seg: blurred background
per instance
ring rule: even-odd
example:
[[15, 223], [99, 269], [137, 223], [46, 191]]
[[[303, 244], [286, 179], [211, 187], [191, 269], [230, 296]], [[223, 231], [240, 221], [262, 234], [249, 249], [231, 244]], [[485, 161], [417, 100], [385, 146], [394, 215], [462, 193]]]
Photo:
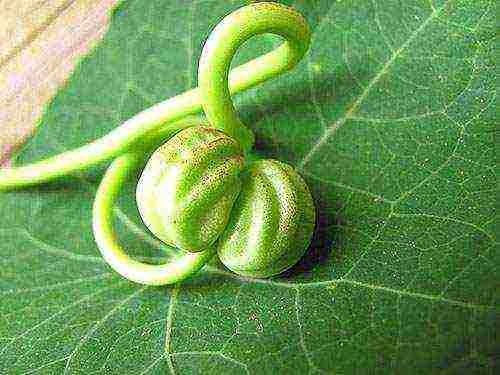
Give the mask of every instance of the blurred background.
[[42, 113], [44, 106], [54, 95], [70, 74], [78, 60], [87, 53], [106, 32], [109, 20], [110, 10], [119, 1], [115, 0], [94, 1], [90, 0], [17, 0], [0, 2], [0, 76], [0, 164], [8, 164], [8, 155], [31, 133]]

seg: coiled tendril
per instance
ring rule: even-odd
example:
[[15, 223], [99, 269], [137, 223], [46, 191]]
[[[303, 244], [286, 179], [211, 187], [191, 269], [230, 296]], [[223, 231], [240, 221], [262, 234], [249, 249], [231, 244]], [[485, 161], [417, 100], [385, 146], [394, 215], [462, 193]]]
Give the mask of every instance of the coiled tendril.
[[[309, 47], [310, 31], [304, 18], [293, 9], [276, 3], [258, 3], [243, 7], [225, 17], [215, 28], [205, 43], [199, 63], [198, 78], [198, 87], [159, 103], [139, 113], [105, 136], [81, 147], [32, 164], [0, 171], [0, 191], [44, 183], [62, 176], [86, 169], [104, 161], [115, 158], [107, 170], [98, 188], [93, 208], [93, 230], [96, 242], [105, 260], [121, 275], [135, 282], [152, 285], [170, 284], [183, 280], [198, 271], [214, 255], [214, 247], [195, 253], [187, 252], [167, 264], [157, 265], [143, 263], [129, 257], [120, 245], [113, 226], [113, 207], [126, 179], [143, 164], [145, 152], [162, 143], [181, 130], [200, 123], [189, 117], [203, 109], [210, 125], [239, 141], [246, 155], [254, 144], [254, 134], [238, 119], [230, 95], [243, 91], [291, 69], [299, 62]], [[274, 50], [230, 71], [230, 63], [239, 47], [250, 38], [265, 33], [273, 33], [284, 38], [284, 43]]]

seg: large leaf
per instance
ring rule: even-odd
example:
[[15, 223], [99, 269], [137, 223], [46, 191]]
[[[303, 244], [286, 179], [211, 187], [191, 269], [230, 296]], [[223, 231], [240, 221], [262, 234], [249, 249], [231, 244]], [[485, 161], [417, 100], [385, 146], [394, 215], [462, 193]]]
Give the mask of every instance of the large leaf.
[[[0, 255], [0, 373], [166, 373], [296, 374], [313, 373], [403, 373], [492, 371], [498, 306], [498, 244], [494, 232], [495, 178], [494, 137], [495, 110], [494, 53], [495, 15], [493, 1], [300, 1], [293, 4], [305, 14], [313, 29], [313, 44], [306, 60], [293, 72], [236, 97], [236, 104], [244, 120], [257, 133], [259, 152], [294, 164], [312, 187], [320, 215], [319, 228], [308, 256], [293, 271], [273, 280], [240, 279], [215, 264], [196, 277], [174, 287], [140, 287], [119, 277], [101, 260], [91, 235], [91, 204], [102, 169], [38, 188], [0, 195]], [[221, 17], [244, 3], [209, 0], [187, 6], [181, 1], [124, 2], [115, 12], [111, 27], [103, 42], [80, 66], [49, 107], [36, 134], [17, 159], [21, 164], [72, 148], [100, 136], [140, 110], [195, 85], [197, 60], [205, 37]], [[137, 215], [131, 184], [116, 211], [120, 237], [133, 254], [154, 257], [164, 254], [161, 245], [146, 231]], [[237, 64], [276, 46], [280, 40], [267, 35], [251, 41], [237, 57]]]

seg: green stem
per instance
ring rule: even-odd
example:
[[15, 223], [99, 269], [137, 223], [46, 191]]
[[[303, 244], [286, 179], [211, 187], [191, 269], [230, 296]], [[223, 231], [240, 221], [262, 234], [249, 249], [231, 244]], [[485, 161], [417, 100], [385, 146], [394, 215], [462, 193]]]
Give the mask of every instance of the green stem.
[[[139, 113], [105, 136], [79, 148], [21, 167], [0, 170], [0, 191], [43, 183], [80, 170], [85, 169], [129, 151], [145, 136], [169, 123], [176, 121], [188, 115], [198, 113], [202, 108], [202, 104], [212, 125], [239, 139], [246, 151], [251, 147], [253, 137], [237, 118], [229, 94], [234, 94], [245, 90], [289, 70], [296, 65], [307, 49], [309, 42], [310, 34], [303, 18], [290, 8], [274, 3], [259, 3], [244, 7], [226, 17], [214, 31], [214, 36], [206, 43], [200, 66], [200, 88], [192, 89], [153, 106]], [[250, 37], [265, 32], [275, 33], [284, 37], [287, 41], [276, 49], [234, 69], [230, 72], [228, 81], [229, 64], [237, 48]]]
[[254, 141], [253, 133], [242, 124], [237, 115], [230, 94], [230, 85], [228, 81], [230, 64], [236, 52], [241, 45], [253, 36], [266, 33], [272, 33], [283, 37], [286, 41], [279, 47], [264, 61], [255, 62], [252, 67], [261, 82], [292, 68], [298, 63], [308, 49], [310, 40], [310, 30], [303, 16], [291, 8], [279, 4], [263, 2], [240, 8], [222, 20], [211, 33], [204, 46], [199, 63], [198, 77], [203, 109], [212, 126], [239, 140], [245, 152], [249, 151], [253, 145]]
[[133, 259], [127, 255], [120, 245], [113, 227], [113, 210], [117, 198], [125, 182], [142, 163], [143, 155], [139, 153], [127, 153], [114, 160], [106, 172], [97, 191], [93, 209], [93, 227], [94, 237], [104, 259], [113, 269], [127, 279], [141, 284], [154, 285], [172, 284], [183, 280], [197, 272], [216, 253], [213, 248], [197, 253], [187, 253], [166, 264], [158, 265], [146, 264]]

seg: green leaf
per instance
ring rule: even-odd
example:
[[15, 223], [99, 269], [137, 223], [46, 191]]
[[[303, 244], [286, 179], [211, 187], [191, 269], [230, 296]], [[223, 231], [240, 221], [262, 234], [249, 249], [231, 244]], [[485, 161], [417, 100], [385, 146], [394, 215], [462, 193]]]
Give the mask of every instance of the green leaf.
[[[58, 183], [0, 195], [0, 373], [166, 373], [184, 374], [427, 373], [493, 372], [495, 321], [498, 317], [499, 253], [494, 229], [496, 193], [494, 138], [497, 113], [495, 106], [495, 14], [493, 1], [356, 1], [300, 0], [293, 4], [308, 18], [313, 30], [313, 43], [306, 60], [290, 73], [238, 96], [235, 103], [245, 123], [256, 131], [259, 153], [294, 164], [312, 188], [319, 212], [319, 227], [308, 256], [291, 272], [273, 280], [253, 280], [236, 277], [215, 264], [196, 277], [175, 287], [141, 287], [121, 278], [102, 262], [91, 234], [91, 206], [103, 168]], [[149, 2], [127, 1], [115, 10], [110, 31], [97, 49], [80, 64], [73, 76], [49, 106], [37, 132], [18, 157], [17, 163], [25, 163], [81, 145], [102, 135], [142, 109], [196, 85], [197, 60], [209, 31], [224, 15], [245, 3], [241, 1], [166, 2], [158, 0]], [[165, 255], [165, 248], [146, 231], [138, 216], [131, 182], [116, 211], [120, 237], [132, 254], [157, 258]], [[237, 56], [236, 65], [278, 45], [279, 39], [265, 35], [250, 42]]]

